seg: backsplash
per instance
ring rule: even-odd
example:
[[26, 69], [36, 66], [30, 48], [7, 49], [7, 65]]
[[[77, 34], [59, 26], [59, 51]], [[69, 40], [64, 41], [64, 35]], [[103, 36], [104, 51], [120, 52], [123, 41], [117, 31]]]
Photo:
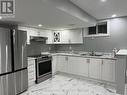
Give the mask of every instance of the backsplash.
[[37, 42], [31, 41], [31, 44], [27, 45], [27, 56], [39, 54], [42, 52], [55, 52], [56, 51], [56, 47], [53, 45], [42, 44], [41, 42]]

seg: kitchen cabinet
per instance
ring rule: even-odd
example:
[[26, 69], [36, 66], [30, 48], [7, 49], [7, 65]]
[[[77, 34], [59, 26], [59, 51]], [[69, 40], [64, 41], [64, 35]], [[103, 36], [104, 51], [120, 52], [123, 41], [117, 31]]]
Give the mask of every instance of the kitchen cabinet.
[[88, 77], [88, 68], [89, 62], [88, 64], [86, 60], [88, 60], [86, 58], [78, 57], [68, 57], [68, 73], [79, 75], [83, 76]]
[[80, 58], [76, 57], [70, 57], [72, 56], [68, 57], [68, 72], [72, 74], [78, 74], [79, 66], [78, 68], [79, 65], [77, 64], [81, 62]]
[[35, 58], [31, 59], [33, 58], [28, 58], [28, 83], [29, 87], [33, 86], [35, 84], [36, 76], [35, 62]]
[[103, 80], [109, 82], [115, 82], [116, 78], [115, 79], [116, 75], [115, 76], [116, 69], [115, 71], [116, 67], [116, 63], [115, 60], [109, 59], [94, 58], [90, 58], [78, 57], [66, 55], [59, 55], [57, 56], [53, 56], [53, 73], [57, 71], [63, 72], [71, 74], [78, 75], [94, 79]]
[[30, 36], [37, 36], [48, 37], [48, 39], [46, 43], [47, 44], [82, 44], [83, 42], [83, 38], [82, 31], [81, 27], [80, 29], [72, 29], [64, 30], [56, 31], [41, 29], [34, 28], [28, 27], [19, 26], [18, 29], [21, 30], [27, 31], [27, 44], [30, 44]]
[[115, 60], [105, 59], [103, 59], [102, 66], [102, 75], [101, 73], [102, 77], [102, 80], [113, 82], [115, 82], [115, 69], [116, 65], [115, 67], [116, 63], [115, 65]]
[[57, 67], [56, 69], [57, 65], [56, 67], [57, 63], [57, 56], [52, 56], [52, 75], [55, 75], [57, 71]]
[[83, 42], [83, 40], [82, 29], [73, 29], [75, 30], [71, 30], [69, 33], [70, 36], [69, 41], [70, 44], [76, 44], [74, 43], [78, 44], [82, 44]]
[[30, 44], [30, 36], [37, 36], [38, 32], [37, 33], [37, 29], [28, 27], [19, 26], [18, 29], [21, 30], [27, 31], [27, 44]]
[[57, 59], [58, 57], [57, 62], [57, 69], [58, 71], [67, 73], [68, 71], [68, 56], [58, 56]]
[[61, 38], [62, 40], [62, 31], [53, 31], [52, 36], [53, 34], [53, 40], [52, 38], [53, 44], [61, 44], [62, 42]]
[[21, 30], [27, 31], [27, 44], [30, 44], [30, 36], [35, 36], [48, 37], [48, 39], [46, 43], [48, 44], [52, 44], [53, 42], [53, 38], [52, 31], [50, 30], [40, 29], [28, 27], [19, 26], [18, 29]]
[[72, 29], [68, 30], [64, 30], [58, 31], [53, 31], [53, 44], [82, 44], [83, 42], [82, 29]]
[[101, 59], [91, 58], [90, 58], [89, 71], [89, 77], [92, 78], [97, 79], [101, 79], [101, 68], [102, 60]]

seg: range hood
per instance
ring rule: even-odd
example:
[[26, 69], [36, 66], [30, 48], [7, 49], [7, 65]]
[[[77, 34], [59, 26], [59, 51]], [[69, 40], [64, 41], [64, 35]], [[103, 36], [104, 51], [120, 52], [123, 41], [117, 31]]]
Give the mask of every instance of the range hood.
[[49, 38], [47, 37], [35, 36], [30, 36], [30, 41], [34, 41], [41, 42], [45, 42], [46, 44], [46, 40]]

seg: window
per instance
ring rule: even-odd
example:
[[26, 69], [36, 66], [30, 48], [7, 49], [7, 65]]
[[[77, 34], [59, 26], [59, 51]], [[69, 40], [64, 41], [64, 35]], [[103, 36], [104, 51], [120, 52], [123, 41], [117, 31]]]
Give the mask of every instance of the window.
[[88, 34], [91, 35], [96, 34], [96, 26], [92, 26], [94, 27], [89, 27], [88, 30]]
[[109, 21], [100, 21], [102, 22], [99, 21], [96, 26], [88, 27], [87, 34], [86, 32], [85, 37], [89, 37], [100, 36], [109, 36], [109, 28], [110, 24], [109, 26]]
[[99, 23], [97, 26], [98, 30], [98, 34], [107, 34], [107, 22], [103, 22], [105, 23]]

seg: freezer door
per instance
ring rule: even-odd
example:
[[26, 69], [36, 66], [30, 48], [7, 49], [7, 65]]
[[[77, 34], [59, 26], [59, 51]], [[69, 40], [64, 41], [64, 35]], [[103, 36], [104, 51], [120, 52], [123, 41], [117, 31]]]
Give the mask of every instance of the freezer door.
[[27, 66], [27, 60], [26, 49], [26, 45], [27, 35], [26, 31], [22, 31], [18, 30], [19, 31], [14, 31], [13, 36], [14, 42], [13, 40], [14, 46], [14, 61], [15, 59], [14, 64], [14, 70], [18, 70], [24, 68], [28, 67]]
[[11, 56], [12, 56], [11, 53], [12, 55], [11, 50], [11, 34], [9, 29], [4, 28], [0, 28], [0, 74], [7, 73], [12, 71], [12, 63]]
[[28, 72], [26, 68], [25, 70], [19, 71], [15, 73], [15, 78], [16, 90], [16, 94], [22, 93], [24, 91], [28, 89]]
[[14, 78], [14, 74], [10, 74], [6, 75], [0, 76], [0, 95], [17, 95], [15, 93], [15, 89]]

